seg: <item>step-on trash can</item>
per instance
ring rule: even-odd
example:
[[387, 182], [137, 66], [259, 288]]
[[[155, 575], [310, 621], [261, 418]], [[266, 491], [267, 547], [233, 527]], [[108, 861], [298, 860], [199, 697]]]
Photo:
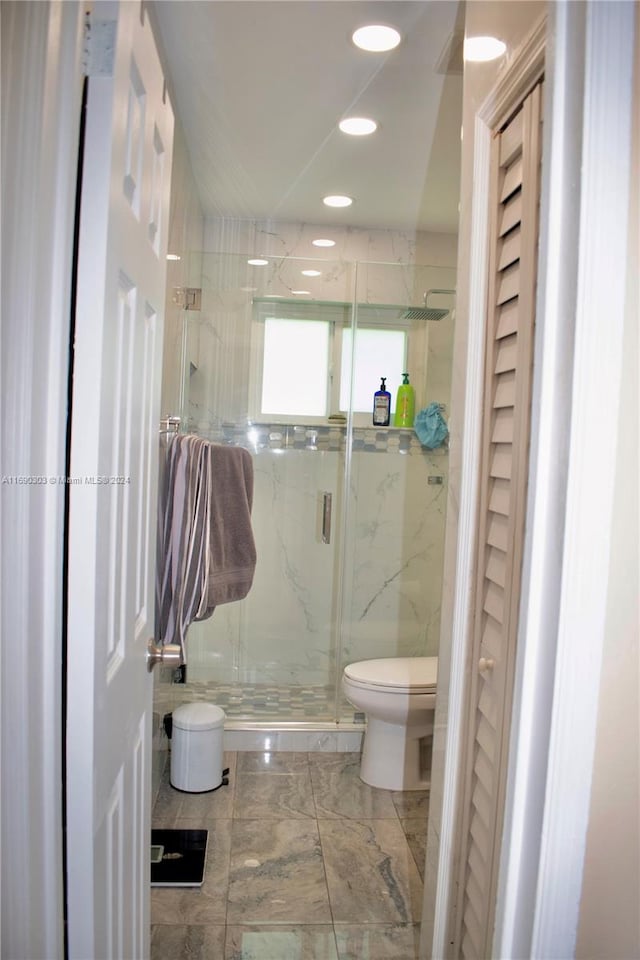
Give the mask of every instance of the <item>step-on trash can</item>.
[[215, 790], [225, 782], [224, 776], [227, 771], [223, 771], [223, 732], [225, 713], [220, 707], [204, 702], [182, 704], [172, 712], [172, 736], [170, 780], [172, 786], [182, 791], [198, 793]]

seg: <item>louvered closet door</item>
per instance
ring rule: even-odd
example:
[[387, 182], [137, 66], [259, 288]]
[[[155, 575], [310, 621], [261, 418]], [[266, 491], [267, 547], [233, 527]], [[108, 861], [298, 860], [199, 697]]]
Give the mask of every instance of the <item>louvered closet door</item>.
[[463, 841], [456, 934], [456, 956], [478, 960], [490, 957], [493, 931], [516, 643], [527, 483], [530, 399], [538, 226], [541, 83], [532, 91], [516, 115], [494, 139], [492, 159], [491, 252], [487, 324], [477, 568], [474, 607], [473, 661], [476, 666], [471, 683], [465, 789], [462, 821]]

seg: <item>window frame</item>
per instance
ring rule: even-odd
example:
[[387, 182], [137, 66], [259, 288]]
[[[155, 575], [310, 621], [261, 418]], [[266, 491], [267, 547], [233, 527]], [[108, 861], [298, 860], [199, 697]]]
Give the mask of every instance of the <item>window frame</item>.
[[[366, 316], [353, 325], [352, 305], [333, 302], [302, 301], [298, 304], [274, 300], [254, 301], [252, 316], [251, 354], [248, 399], [248, 413], [250, 422], [317, 426], [329, 424], [329, 416], [340, 413], [346, 417], [349, 411], [340, 409], [340, 385], [342, 352], [344, 348], [343, 334], [346, 329], [357, 330], [382, 329], [405, 332], [404, 370], [411, 370], [413, 384], [423, 384], [425, 379], [427, 352], [427, 325], [408, 321], [391, 321], [381, 307], [380, 315]], [[261, 412], [266, 319], [311, 320], [327, 324], [329, 329], [329, 354], [327, 376], [327, 416], [309, 416], [290, 413], [268, 414]], [[372, 426], [373, 394], [380, 387], [378, 382], [372, 385], [371, 411], [353, 412], [352, 425], [359, 428]], [[391, 388], [391, 411], [394, 411], [394, 392]]]

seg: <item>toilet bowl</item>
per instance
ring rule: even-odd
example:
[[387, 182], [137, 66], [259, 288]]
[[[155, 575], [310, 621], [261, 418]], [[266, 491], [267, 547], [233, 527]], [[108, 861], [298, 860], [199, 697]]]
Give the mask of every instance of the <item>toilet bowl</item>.
[[429, 779], [421, 768], [421, 740], [432, 733], [435, 707], [438, 657], [411, 657], [407, 658], [387, 658], [356, 662], [344, 668], [342, 682], [343, 692], [350, 703], [368, 716], [361, 761], [360, 777], [367, 784], [385, 789], [406, 791], [424, 789], [429, 786]]

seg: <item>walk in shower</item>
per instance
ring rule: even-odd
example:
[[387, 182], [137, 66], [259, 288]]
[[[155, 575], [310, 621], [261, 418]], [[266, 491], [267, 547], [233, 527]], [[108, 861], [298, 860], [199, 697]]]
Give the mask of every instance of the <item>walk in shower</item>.
[[[181, 432], [195, 432], [215, 442], [241, 444], [253, 454], [255, 484], [252, 520], [258, 558], [253, 587], [244, 601], [218, 607], [211, 618], [188, 628], [186, 679], [190, 699], [207, 699], [223, 707], [230, 723], [317, 724], [354, 721], [354, 709], [342, 696], [340, 682], [345, 663], [376, 657], [434, 655], [438, 652], [448, 461], [446, 445], [429, 451], [411, 429], [393, 427], [395, 393], [406, 370], [416, 391], [416, 412], [435, 400], [448, 413], [453, 335], [455, 271], [446, 267], [392, 263], [319, 261], [203, 253], [201, 292], [177, 291], [184, 301], [180, 341], [172, 359], [180, 382], [180, 409], [163, 411], [181, 417]], [[391, 426], [372, 427], [373, 394], [384, 375], [392, 395]]]

